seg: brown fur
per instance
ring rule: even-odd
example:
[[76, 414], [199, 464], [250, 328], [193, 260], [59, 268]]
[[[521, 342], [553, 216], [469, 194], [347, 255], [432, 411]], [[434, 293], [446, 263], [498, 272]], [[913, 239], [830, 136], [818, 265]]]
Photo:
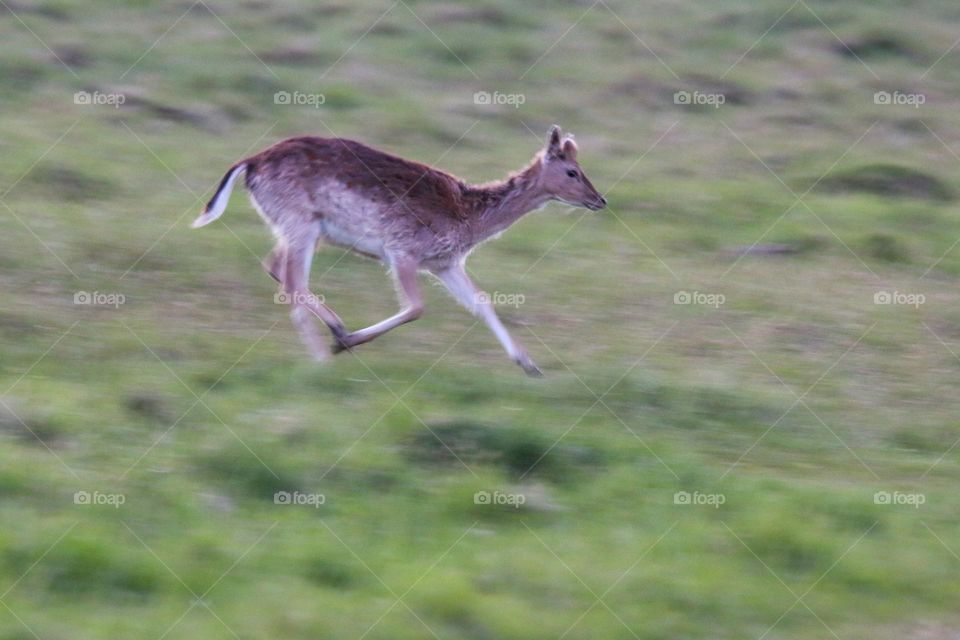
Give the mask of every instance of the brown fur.
[[362, 192], [372, 199], [388, 204], [401, 197], [421, 209], [456, 218], [464, 216], [461, 194], [464, 184], [453, 176], [420, 163], [403, 159], [349, 139], [309, 137], [299, 137], [282, 141], [247, 159], [247, 188], [253, 188], [257, 178], [288, 184], [296, 181], [301, 188], [307, 189], [314, 176], [323, 175], [337, 179], [348, 188]]

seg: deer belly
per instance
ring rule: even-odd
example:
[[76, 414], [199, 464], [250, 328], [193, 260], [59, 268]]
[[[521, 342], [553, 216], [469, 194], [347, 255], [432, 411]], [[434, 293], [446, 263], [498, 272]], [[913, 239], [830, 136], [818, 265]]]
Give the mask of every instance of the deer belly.
[[328, 219], [322, 219], [320, 225], [322, 238], [328, 243], [335, 246], [351, 249], [359, 253], [380, 258], [383, 257], [383, 244], [377, 237], [359, 230], [346, 228]]
[[383, 243], [376, 223], [379, 218], [379, 205], [336, 183], [326, 185], [322, 192], [319, 221], [322, 236], [329, 244], [354, 250], [355, 252], [378, 258], [383, 258]]

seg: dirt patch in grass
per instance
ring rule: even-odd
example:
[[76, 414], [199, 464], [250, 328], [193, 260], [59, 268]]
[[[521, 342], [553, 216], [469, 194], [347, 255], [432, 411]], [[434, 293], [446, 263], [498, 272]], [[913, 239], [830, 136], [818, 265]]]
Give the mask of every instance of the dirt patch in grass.
[[874, 33], [841, 42], [836, 41], [832, 46], [835, 53], [844, 57], [866, 59], [893, 58], [904, 58], [910, 60], [922, 60], [923, 54], [913, 44], [906, 39], [896, 34]]
[[553, 442], [547, 435], [530, 429], [513, 427], [498, 427], [466, 421], [430, 424], [430, 430], [423, 429], [415, 434], [406, 445], [407, 457], [420, 464], [450, 466], [458, 463], [458, 458], [468, 464], [492, 464], [502, 467], [510, 476], [521, 477], [529, 472], [546, 475], [553, 478], [566, 477], [579, 468], [597, 465], [601, 460], [600, 452], [567, 446], [562, 444], [552, 447]]
[[892, 164], [871, 164], [864, 166], [842, 170], [834, 173], [823, 180], [818, 186], [821, 190], [832, 192], [863, 192], [892, 197], [913, 198], [942, 201], [952, 200], [954, 195], [950, 188], [938, 177], [918, 169]]

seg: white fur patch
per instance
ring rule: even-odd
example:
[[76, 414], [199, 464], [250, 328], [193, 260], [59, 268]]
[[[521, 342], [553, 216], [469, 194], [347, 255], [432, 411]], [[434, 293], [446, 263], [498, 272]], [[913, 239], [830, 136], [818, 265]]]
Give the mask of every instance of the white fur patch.
[[198, 228], [206, 225], [220, 217], [224, 212], [227, 206], [236, 178], [246, 170], [246, 165], [242, 164], [235, 167], [231, 170], [227, 179], [223, 186], [216, 195], [209, 208], [191, 224], [192, 228]]
[[327, 181], [317, 191], [318, 206], [323, 215], [320, 225], [322, 237], [335, 246], [352, 247], [361, 252], [383, 257], [383, 243], [381, 227], [382, 205], [372, 201], [337, 181]]

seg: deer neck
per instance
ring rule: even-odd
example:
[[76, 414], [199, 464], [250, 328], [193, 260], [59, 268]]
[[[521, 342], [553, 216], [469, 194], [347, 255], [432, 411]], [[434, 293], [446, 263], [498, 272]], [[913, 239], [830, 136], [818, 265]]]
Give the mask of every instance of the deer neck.
[[538, 157], [530, 166], [503, 180], [482, 185], [467, 186], [464, 195], [470, 213], [469, 217], [473, 243], [479, 243], [504, 231], [526, 214], [542, 207], [550, 200], [550, 196], [540, 187], [538, 178], [541, 168], [541, 161]]

